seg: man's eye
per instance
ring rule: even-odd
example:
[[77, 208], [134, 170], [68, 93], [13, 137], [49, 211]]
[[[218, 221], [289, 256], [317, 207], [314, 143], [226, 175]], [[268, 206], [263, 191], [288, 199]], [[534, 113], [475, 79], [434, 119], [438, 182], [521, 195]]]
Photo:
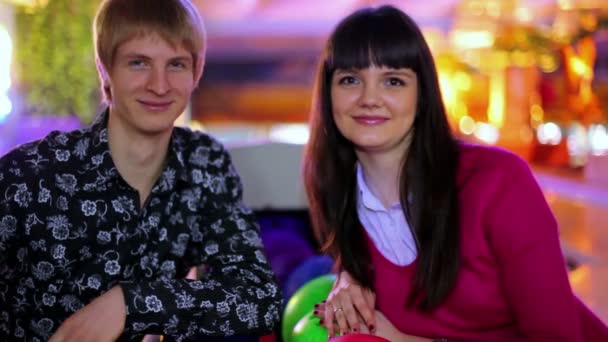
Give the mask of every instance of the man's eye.
[[186, 67], [185, 63], [181, 62], [173, 62], [169, 65], [173, 68], [177, 68], [182, 69], [186, 68]]
[[193, 67], [191, 61], [186, 59], [177, 59], [169, 62], [168, 67], [169, 70], [176, 71], [188, 71], [192, 69]]
[[144, 61], [140, 59], [135, 59], [137, 60], [130, 60], [128, 63], [129, 66], [134, 67], [141, 67], [145, 66], [145, 62]]

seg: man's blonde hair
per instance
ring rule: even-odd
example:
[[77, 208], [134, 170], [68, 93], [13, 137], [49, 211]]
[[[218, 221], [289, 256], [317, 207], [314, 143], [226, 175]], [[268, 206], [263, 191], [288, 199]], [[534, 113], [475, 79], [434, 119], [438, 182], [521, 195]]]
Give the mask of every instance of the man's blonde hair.
[[131, 39], [153, 33], [158, 34], [169, 43], [175, 45], [180, 44], [192, 54], [194, 65], [194, 77], [197, 84], [202, 73], [206, 44], [206, 32], [202, 18], [197, 8], [188, 0], [104, 0], [101, 4], [95, 17], [93, 31], [97, 66], [102, 85], [103, 97], [107, 102], [111, 97], [107, 73], [113, 65], [116, 52], [121, 44]]

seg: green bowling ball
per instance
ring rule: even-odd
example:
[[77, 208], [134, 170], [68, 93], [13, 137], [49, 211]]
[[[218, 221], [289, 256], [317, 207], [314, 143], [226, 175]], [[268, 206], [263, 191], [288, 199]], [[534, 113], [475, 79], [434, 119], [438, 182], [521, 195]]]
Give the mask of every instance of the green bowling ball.
[[[293, 329], [299, 321], [314, 309], [314, 305], [326, 299], [331, 290], [337, 276], [333, 274], [327, 274], [313, 279], [306, 283], [295, 292], [288, 302], [283, 313], [282, 326], [282, 337], [284, 342], [295, 342], [291, 337]], [[328, 339], [326, 334], [325, 339]]]
[[305, 316], [298, 321], [293, 330], [291, 336], [290, 342], [326, 342], [328, 339], [328, 334], [327, 330], [323, 326], [319, 324], [319, 319], [310, 312], [310, 313]]

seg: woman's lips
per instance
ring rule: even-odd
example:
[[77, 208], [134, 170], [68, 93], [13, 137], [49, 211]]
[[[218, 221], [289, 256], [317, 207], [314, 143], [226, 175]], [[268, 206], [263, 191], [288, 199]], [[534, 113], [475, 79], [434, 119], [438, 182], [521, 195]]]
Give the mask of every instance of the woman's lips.
[[357, 123], [365, 125], [378, 125], [388, 121], [388, 118], [379, 116], [367, 116], [363, 115], [365, 116], [356, 116], [352, 118], [357, 122]]

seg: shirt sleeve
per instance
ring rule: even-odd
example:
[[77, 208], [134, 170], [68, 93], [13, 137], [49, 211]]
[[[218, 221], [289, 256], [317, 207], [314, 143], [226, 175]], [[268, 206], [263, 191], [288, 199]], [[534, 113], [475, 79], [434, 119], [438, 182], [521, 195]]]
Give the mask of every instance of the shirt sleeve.
[[32, 201], [32, 193], [24, 179], [23, 170], [19, 167], [13, 155], [9, 154], [0, 159], [0, 340], [10, 340], [15, 338], [15, 318], [8, 301], [13, 295], [9, 283], [15, 280], [17, 273], [27, 267], [25, 260], [25, 249], [19, 246], [19, 236], [22, 232], [23, 222], [19, 208], [30, 206]]
[[282, 297], [264, 253], [257, 223], [252, 212], [242, 204], [242, 185], [226, 151], [221, 149], [219, 175], [226, 180], [209, 194], [208, 207], [203, 214], [203, 238], [201, 243], [191, 244], [190, 249], [186, 254], [192, 262], [205, 264], [208, 269], [199, 280], [175, 279], [141, 283], [121, 283], [127, 307], [126, 329], [134, 333], [151, 333], [169, 335], [179, 340], [197, 336], [262, 335], [273, 330], [279, 319]]
[[488, 202], [488, 209], [486, 213], [487, 233], [499, 264], [502, 283], [506, 298], [510, 304], [523, 340], [528, 341], [580, 341], [582, 338], [575, 297], [570, 286], [564, 261], [559, 242], [557, 223], [528, 165], [522, 160], [514, 156], [505, 163], [493, 202]]
[[578, 298], [576, 298], [576, 302], [578, 310], [581, 325], [584, 337], [584, 341], [608, 341], [608, 326], [602, 322], [602, 320], [593, 312]]

